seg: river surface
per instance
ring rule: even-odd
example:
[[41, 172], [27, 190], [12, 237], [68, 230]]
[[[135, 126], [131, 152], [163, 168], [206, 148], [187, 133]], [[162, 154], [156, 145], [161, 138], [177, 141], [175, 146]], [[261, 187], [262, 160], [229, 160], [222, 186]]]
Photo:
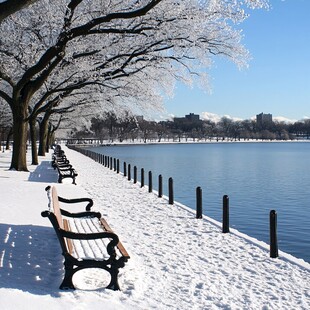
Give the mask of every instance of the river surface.
[[163, 175], [164, 194], [168, 195], [168, 178], [173, 177], [174, 193], [174, 200], [196, 209], [196, 189], [199, 185], [202, 189], [203, 214], [222, 222], [222, 203], [223, 195], [229, 195], [230, 215], [230, 226], [248, 235], [269, 243], [269, 210], [276, 210], [278, 218], [278, 239], [279, 249], [310, 262], [310, 143], [281, 143], [223, 143], [189, 144], [167, 144], [116, 146], [90, 148], [97, 152], [120, 160], [122, 169], [124, 161], [132, 167], [137, 166], [138, 170], [138, 181], [140, 181], [140, 171], [143, 167], [145, 171], [145, 184], [148, 185], [148, 171], [152, 171], [153, 177], [153, 189], [158, 190], [158, 174]]

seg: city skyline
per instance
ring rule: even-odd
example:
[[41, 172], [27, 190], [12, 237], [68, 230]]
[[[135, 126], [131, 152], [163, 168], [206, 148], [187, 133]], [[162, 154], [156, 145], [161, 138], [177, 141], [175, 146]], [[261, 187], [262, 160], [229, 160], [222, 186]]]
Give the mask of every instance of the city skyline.
[[288, 119], [284, 117], [274, 116], [272, 114], [268, 113], [261, 112], [256, 114], [249, 118], [243, 119], [235, 117], [233, 117], [229, 115], [220, 115], [208, 112], [203, 112], [200, 114], [190, 112], [184, 115], [178, 115], [172, 116], [172, 115], [166, 120], [185, 119], [191, 119], [192, 115], [194, 117], [198, 116], [201, 120], [209, 120], [213, 122], [217, 123], [222, 120], [221, 119], [221, 118], [226, 117], [231, 119], [234, 121], [252, 120], [257, 121], [257, 119], [258, 115], [262, 114], [266, 115], [270, 115], [273, 122], [278, 122], [293, 123], [301, 120], [296, 120]]
[[180, 116], [192, 113], [203, 115], [227, 116], [236, 119], [250, 119], [262, 112], [272, 114], [275, 119], [297, 121], [310, 117], [309, 105], [310, 101], [310, 64], [309, 60], [310, 50], [310, 20], [308, 16], [310, 12], [310, 1], [300, 0], [270, 0], [271, 10], [252, 10], [248, 19], [239, 26], [243, 31], [243, 43], [249, 51], [252, 59], [249, 63], [249, 67], [240, 70], [232, 62], [215, 57], [213, 67], [209, 70], [211, 93], [194, 86], [192, 89], [179, 83], [176, 84], [175, 94], [173, 98], [165, 98], [164, 103], [166, 111], [165, 115], [161, 114], [162, 119], [169, 116]]

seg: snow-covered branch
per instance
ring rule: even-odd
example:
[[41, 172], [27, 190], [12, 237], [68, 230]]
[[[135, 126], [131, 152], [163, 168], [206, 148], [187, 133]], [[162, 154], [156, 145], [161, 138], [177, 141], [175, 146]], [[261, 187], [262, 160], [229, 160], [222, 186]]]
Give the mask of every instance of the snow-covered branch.
[[24, 8], [37, 1], [39, 0], [7, 0], [3, 2], [0, 2], [0, 23], [6, 18], [12, 14]]

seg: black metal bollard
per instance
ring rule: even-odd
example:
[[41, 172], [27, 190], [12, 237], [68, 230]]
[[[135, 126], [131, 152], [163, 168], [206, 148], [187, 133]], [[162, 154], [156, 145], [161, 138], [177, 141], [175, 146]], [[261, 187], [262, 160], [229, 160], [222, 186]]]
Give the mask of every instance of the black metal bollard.
[[197, 187], [196, 190], [196, 219], [201, 219], [202, 217], [202, 191], [201, 187]]
[[117, 173], [119, 173], [120, 169], [120, 163], [118, 158], [117, 160]]
[[141, 188], [144, 187], [144, 168], [141, 168]]
[[134, 182], [136, 185], [137, 181], [137, 168], [138, 167], [134, 166]]
[[163, 194], [162, 178], [162, 175], [159, 175], [158, 180], [158, 197], [159, 197], [161, 198]]
[[123, 168], [124, 171], [123, 174], [125, 178], [127, 175], [127, 166], [126, 162], [124, 162], [123, 166], [124, 170]]
[[174, 201], [173, 185], [173, 180], [171, 176], [168, 181], [169, 197], [169, 204], [173, 205]]
[[229, 231], [229, 199], [228, 195], [224, 195], [223, 198], [223, 215], [222, 232], [224, 233], [228, 233]]
[[114, 171], [116, 171], [116, 158], [114, 158]]
[[149, 180], [149, 184], [148, 182], [149, 186], [149, 189], [148, 190], [150, 194], [152, 191], [152, 173], [150, 170], [148, 174]]
[[128, 164], [128, 179], [130, 182], [131, 178], [131, 164]]
[[271, 258], [275, 258], [278, 257], [278, 253], [277, 234], [277, 214], [275, 210], [271, 210], [270, 213], [270, 256]]
[[110, 170], [114, 169], [113, 168], [113, 159], [114, 158], [110, 157]]

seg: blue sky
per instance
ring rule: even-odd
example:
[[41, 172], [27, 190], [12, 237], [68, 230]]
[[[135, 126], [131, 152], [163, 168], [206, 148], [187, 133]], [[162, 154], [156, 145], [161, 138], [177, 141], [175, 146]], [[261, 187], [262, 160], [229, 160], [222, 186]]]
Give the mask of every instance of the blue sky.
[[293, 120], [299, 120], [310, 116], [310, 0], [270, 0], [271, 10], [258, 10], [250, 11], [250, 17], [240, 26], [243, 30], [244, 38], [243, 43], [250, 52], [252, 59], [249, 64], [249, 68], [240, 70], [231, 62], [216, 59], [214, 68], [210, 69], [212, 93], [201, 90], [197, 87], [190, 88], [177, 83], [174, 99], [166, 99], [164, 104], [168, 113], [177, 116], [182, 116], [191, 112], [198, 114], [205, 112], [210, 112], [221, 116], [226, 115], [243, 119], [248, 119], [262, 112], [284, 117]]

